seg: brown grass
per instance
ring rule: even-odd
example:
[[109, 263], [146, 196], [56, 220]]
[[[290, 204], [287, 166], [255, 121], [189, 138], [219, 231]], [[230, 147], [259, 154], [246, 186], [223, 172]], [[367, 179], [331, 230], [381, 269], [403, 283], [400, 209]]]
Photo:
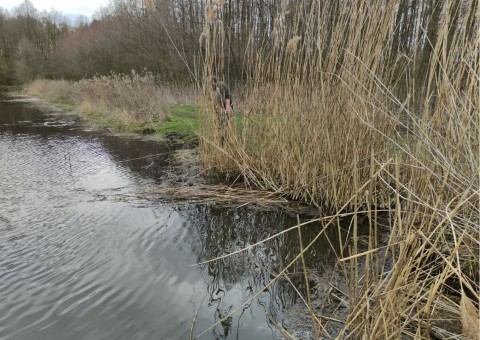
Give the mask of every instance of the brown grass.
[[157, 84], [157, 80], [151, 73], [145, 72], [141, 75], [133, 71], [130, 75], [122, 75], [112, 74], [108, 76], [99, 76], [92, 79], [85, 79], [75, 82], [60, 80], [35, 80], [25, 86], [25, 92], [29, 95], [35, 96], [62, 104], [71, 105], [89, 118], [95, 123], [103, 127], [111, 127], [126, 130], [141, 127], [148, 123], [162, 121], [166, 118], [172, 105], [179, 103], [195, 101], [195, 89], [180, 88], [163, 84]]

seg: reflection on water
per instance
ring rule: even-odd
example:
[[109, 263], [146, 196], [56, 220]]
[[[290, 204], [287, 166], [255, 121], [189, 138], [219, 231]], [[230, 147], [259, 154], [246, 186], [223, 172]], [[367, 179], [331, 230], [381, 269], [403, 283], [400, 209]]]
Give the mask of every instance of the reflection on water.
[[[248, 300], [270, 282], [298, 253], [300, 245], [297, 232], [293, 231], [281, 235], [256, 247], [235, 255], [201, 266], [206, 287], [207, 308], [211, 310], [207, 315], [214, 314], [216, 322]], [[188, 232], [185, 240], [197, 257], [198, 262], [215, 258], [247, 247], [296, 224], [296, 219], [279, 212], [259, 212], [250, 208], [227, 210], [219, 208], [200, 206], [189, 207], [187, 227]], [[243, 333], [240, 330], [242, 325], [253, 328], [272, 327], [272, 337], [275, 333], [274, 328], [266, 323], [265, 313], [281, 323], [283, 309], [293, 304], [296, 300], [296, 294], [286, 281], [279, 280], [272, 286], [264, 290], [257, 299], [227, 321], [222, 323], [212, 331], [219, 339], [235, 333], [235, 338]], [[307, 252], [306, 256], [310, 269], [321, 271], [323, 266], [334, 261], [334, 253], [324, 238], [321, 238], [313, 251]], [[303, 229], [303, 236], [305, 244], [311, 241], [323, 227], [318, 224], [313, 224]], [[303, 270], [295, 267], [288, 272]], [[212, 323], [206, 322], [204, 328]], [[331, 240], [335, 239], [335, 235], [331, 235]]]
[[8, 102], [0, 100], [0, 131], [5, 135], [9, 135], [13, 139], [22, 138], [27, 136], [32, 137], [37, 141], [48, 141], [65, 142], [63, 149], [63, 156], [72, 161], [71, 147], [70, 143], [79, 141], [83, 144], [98, 145], [106, 151], [105, 155], [113, 160], [121, 163], [125, 168], [129, 168], [136, 177], [147, 177], [157, 180], [161, 179], [164, 174], [166, 164], [171, 152], [179, 146], [170, 144], [156, 143], [146, 139], [138, 138], [121, 138], [117, 136], [88, 130], [82, 125], [78, 116], [73, 114], [67, 115], [57, 112], [44, 113], [28, 105], [28, 103]]
[[[147, 204], [105, 201], [98, 200], [99, 195], [116, 193], [131, 194], [161, 183], [172, 146], [157, 142], [111, 135], [84, 129], [75, 115], [42, 114], [24, 103], [0, 102], [0, 339], [189, 339], [193, 316], [197, 313], [194, 333], [199, 334], [254, 295], [299, 252], [298, 233], [292, 231], [242, 253], [200, 266], [192, 265], [248, 246], [296, 224], [296, 219], [281, 212], [267, 212], [248, 207], [233, 209], [202, 205]], [[206, 333], [202, 339], [274, 339], [281, 337], [267, 315], [281, 325], [285, 307], [292, 305], [298, 299], [286, 281], [278, 281], [234, 315]], [[323, 238], [307, 256], [308, 267], [321, 271], [335, 260], [334, 253]], [[311, 225], [303, 229], [305, 244], [320, 230], [321, 225]], [[295, 281], [302, 290], [301, 274]], [[337, 243], [332, 232], [332, 243]], [[298, 266], [291, 270], [301, 271]]]

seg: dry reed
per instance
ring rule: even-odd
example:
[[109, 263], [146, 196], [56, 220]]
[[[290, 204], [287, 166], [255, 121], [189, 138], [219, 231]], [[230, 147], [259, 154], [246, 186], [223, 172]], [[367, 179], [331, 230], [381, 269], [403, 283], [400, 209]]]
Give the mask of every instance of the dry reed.
[[[352, 247], [341, 244], [340, 263], [349, 283], [349, 314], [338, 337], [376, 339], [408, 337], [478, 338], [479, 269], [480, 125], [479, 6], [474, 0], [445, 2], [426, 12], [403, 11], [401, 2], [377, 2], [309, 1], [309, 10], [305, 12], [306, 2], [300, 0], [287, 21], [284, 8], [276, 19], [273, 32], [274, 42], [261, 48], [253, 43], [245, 53], [245, 63], [254, 71], [245, 86], [244, 120], [240, 129], [232, 122], [226, 143], [222, 143], [207, 79], [213, 74], [222, 74], [225, 60], [224, 36], [220, 10], [208, 17], [204, 37], [206, 56], [203, 71], [205, 122], [201, 131], [201, 157], [205, 166], [231, 177], [241, 176], [247, 185], [283, 193], [289, 197], [319, 206], [323, 205], [335, 212], [328, 220], [327, 226], [333, 226], [346, 211], [353, 211], [354, 217], [350, 238]], [[357, 216], [362, 209], [367, 211], [370, 233], [367, 252], [359, 253]], [[377, 228], [381, 208], [387, 209], [391, 230], [388, 241], [381, 247]], [[408, 48], [402, 50], [397, 42], [404, 38], [397, 33], [407, 23], [399, 21], [403, 13], [419, 15], [411, 24]], [[312, 322], [323, 319], [313, 311]], [[296, 37], [285, 43], [286, 32]], [[332, 12], [327, 9], [335, 10], [334, 24], [330, 26]], [[299, 252], [298, 260], [310, 245]]]

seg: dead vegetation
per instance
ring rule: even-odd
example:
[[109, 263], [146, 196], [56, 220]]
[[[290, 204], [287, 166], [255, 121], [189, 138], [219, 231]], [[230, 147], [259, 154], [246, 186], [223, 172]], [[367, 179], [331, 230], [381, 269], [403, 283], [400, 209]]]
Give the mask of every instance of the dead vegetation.
[[173, 186], [157, 188], [144, 192], [138, 194], [137, 198], [147, 198], [152, 201], [156, 196], [158, 200], [190, 203], [213, 204], [217, 204], [225, 206], [239, 207], [245, 205], [252, 205], [272, 209], [279, 208], [287, 208], [290, 206], [294, 206], [290, 201], [275, 193], [248, 189], [240, 187], [234, 187], [222, 185], [194, 185], [190, 186]]
[[[348, 302], [349, 312], [337, 337], [359, 339], [410, 338], [478, 338], [479, 271], [480, 179], [479, 24], [480, 10], [476, 1], [415, 1], [395, 2], [299, 1], [285, 4], [277, 15], [272, 35], [262, 49], [253, 44], [245, 51], [245, 62], [252, 70], [245, 87], [245, 110], [242, 124], [231, 122], [228, 142], [221, 145], [208, 80], [203, 85], [207, 120], [201, 131], [201, 158], [206, 168], [213, 168], [231, 178], [242, 177], [246, 185], [276, 192], [317, 206], [326, 205], [333, 213], [323, 219], [326, 227], [334, 228], [342, 214], [353, 211], [354, 217], [349, 237], [354, 240], [352, 246], [341, 245], [338, 259], [349, 285]], [[211, 2], [207, 8], [206, 25], [203, 35], [206, 53], [203, 75], [205, 79], [224, 70], [226, 44], [221, 7], [223, 3]], [[377, 229], [379, 209], [388, 210], [391, 234], [386, 245], [380, 246]], [[358, 245], [358, 218], [360, 214], [368, 216], [370, 232], [368, 250], [360, 253]], [[310, 306], [308, 290], [304, 298], [319, 338], [328, 337], [322, 317]], [[314, 243], [303, 246], [296, 259], [275, 276], [267, 287], [284, 274]]]
[[153, 74], [146, 71], [141, 74], [133, 71], [128, 75], [111, 74], [107, 76], [100, 76], [89, 79], [83, 79], [77, 82], [62, 80], [35, 80], [25, 86], [25, 92], [29, 95], [36, 96], [63, 105], [70, 106], [87, 116], [91, 122], [102, 127], [114, 128], [118, 130], [132, 130], [144, 128], [146, 124], [165, 120], [170, 111], [171, 106], [175, 104], [195, 101], [195, 90], [191, 88], [159, 84]]

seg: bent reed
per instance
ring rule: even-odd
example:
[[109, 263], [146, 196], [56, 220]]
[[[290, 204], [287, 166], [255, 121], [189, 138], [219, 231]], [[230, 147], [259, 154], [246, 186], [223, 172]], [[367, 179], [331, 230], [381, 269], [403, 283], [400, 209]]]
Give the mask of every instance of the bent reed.
[[103, 128], [112, 128], [119, 131], [130, 131], [139, 132], [145, 129], [155, 128], [154, 123], [162, 122], [167, 118], [173, 105], [195, 101], [195, 89], [190, 86], [171, 85], [160, 83], [153, 74], [147, 71], [138, 74], [133, 69], [129, 75], [113, 74], [75, 81], [37, 79], [25, 85], [24, 90], [26, 94], [54, 102], [58, 105], [74, 109], [80, 112], [93, 124]]
[[[479, 338], [478, 308], [480, 295], [479, 281], [480, 169], [480, 65], [479, 6], [475, 0], [437, 2], [335, 1], [282, 1], [269, 36], [255, 37], [253, 28], [249, 46], [245, 52], [246, 77], [242, 125], [232, 120], [226, 143], [221, 144], [208, 78], [215, 74], [223, 75], [228, 44], [222, 9], [226, 2], [213, 0], [206, 5], [205, 26], [201, 39], [205, 52], [202, 87], [206, 121], [201, 128], [200, 152], [204, 165], [229, 178], [242, 178], [246, 185], [269, 190], [318, 206], [323, 211], [333, 212], [325, 223], [325, 227], [336, 228], [342, 234], [348, 231], [350, 242], [341, 245], [338, 261], [349, 285], [348, 312], [337, 338], [367, 339], [402, 338]], [[318, 337], [329, 337], [326, 327], [329, 321], [312, 308], [308, 289], [299, 293], [311, 311]], [[359, 211], [367, 211], [369, 232], [368, 249], [360, 253], [358, 243]], [[387, 241], [379, 240], [378, 225], [387, 213], [391, 233]], [[352, 227], [347, 231], [340, 228], [340, 215], [353, 210]], [[276, 276], [275, 281], [293, 266], [293, 261]], [[301, 249], [299, 256], [310, 249], [310, 244]]]

